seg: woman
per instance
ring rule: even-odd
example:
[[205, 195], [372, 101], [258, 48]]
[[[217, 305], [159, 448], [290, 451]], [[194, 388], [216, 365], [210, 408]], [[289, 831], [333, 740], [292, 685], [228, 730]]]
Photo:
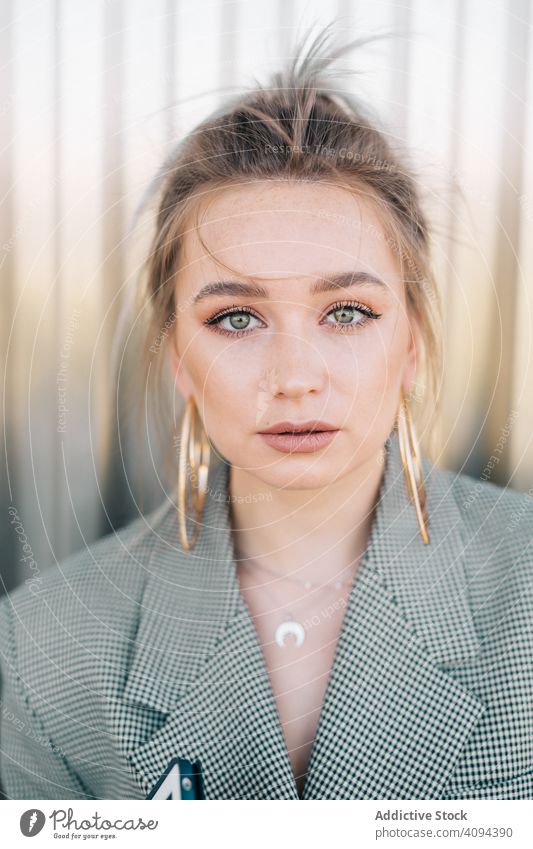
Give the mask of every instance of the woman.
[[433, 407], [440, 371], [437, 287], [431, 273], [428, 230], [414, 181], [383, 135], [348, 97], [335, 95], [325, 87], [327, 31], [269, 87], [245, 94], [193, 131], [166, 162], [153, 187], [158, 193], [156, 232], [148, 261], [146, 375], [169, 369], [187, 405], [181, 426], [176, 490], [157, 511], [65, 561], [34, 593], [22, 587], [1, 604], [3, 701], [2, 778], [9, 798], [180, 798], [187, 785], [170, 786], [173, 763], [202, 774], [198, 786], [208, 799], [378, 799], [530, 798], [533, 791], [531, 589], [531, 505], [524, 495], [444, 470], [419, 453], [412, 405], [413, 389]]

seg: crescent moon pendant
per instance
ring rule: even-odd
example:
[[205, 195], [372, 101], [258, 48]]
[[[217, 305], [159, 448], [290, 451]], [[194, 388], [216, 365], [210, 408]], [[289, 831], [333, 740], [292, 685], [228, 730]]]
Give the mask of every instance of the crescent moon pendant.
[[305, 636], [305, 629], [300, 623], [293, 620], [287, 620], [278, 626], [275, 632], [276, 643], [283, 648], [285, 645], [285, 639], [287, 635], [292, 634], [295, 638], [297, 648], [304, 642]]

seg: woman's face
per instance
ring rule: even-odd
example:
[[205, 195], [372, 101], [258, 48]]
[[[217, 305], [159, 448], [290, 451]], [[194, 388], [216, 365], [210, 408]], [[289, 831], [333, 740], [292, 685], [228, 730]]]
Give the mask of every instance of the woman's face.
[[[205, 252], [194, 229], [187, 233], [179, 272], [176, 278], [176, 317], [171, 354], [176, 383], [185, 398], [193, 395], [212, 445], [233, 466], [247, 470], [269, 485], [299, 489], [319, 488], [378, 458], [394, 424], [400, 400], [400, 386], [409, 391], [416, 371], [415, 327], [406, 312], [406, 300], [397, 257], [387, 243], [383, 228], [367, 200], [340, 188], [309, 182], [265, 182], [224, 189], [201, 213], [200, 234], [210, 250], [236, 272], [228, 272]], [[309, 441], [302, 443], [300, 452], [270, 444], [260, 433], [278, 422], [301, 423], [319, 419], [338, 430], [328, 443], [309, 451]], [[225, 291], [209, 293], [205, 287], [225, 281]]]

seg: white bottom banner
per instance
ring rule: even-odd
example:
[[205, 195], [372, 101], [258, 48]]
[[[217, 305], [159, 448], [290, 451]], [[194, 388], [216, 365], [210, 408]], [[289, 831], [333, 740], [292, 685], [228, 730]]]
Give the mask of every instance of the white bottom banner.
[[36, 838], [35, 846], [57, 846], [64, 842], [131, 847], [159, 845], [181, 847], [184, 840], [194, 842], [195, 849], [231, 842], [232, 847], [272, 847], [273, 840], [283, 847], [296, 840], [301, 845], [330, 847], [336, 842], [359, 849], [363, 847], [396, 847], [479, 846], [524, 849], [533, 847], [533, 801], [391, 801], [348, 801], [337, 803], [335, 810], [326, 811], [321, 801], [307, 801], [304, 807], [280, 801], [271, 802], [279, 809], [265, 817], [252, 809], [261, 801], [252, 801], [236, 810], [234, 801], [216, 801], [210, 815], [196, 806], [171, 807], [159, 801], [105, 800], [98, 801], [11, 800], [1, 803], [3, 846], [28, 846], [28, 838]]

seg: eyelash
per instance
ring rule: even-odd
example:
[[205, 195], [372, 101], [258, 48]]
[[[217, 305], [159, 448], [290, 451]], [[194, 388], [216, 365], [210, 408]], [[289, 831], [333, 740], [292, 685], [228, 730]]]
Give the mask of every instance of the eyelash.
[[[375, 312], [369, 308], [357, 302], [352, 301], [348, 302], [339, 302], [333, 305], [328, 311], [326, 315], [339, 310], [345, 307], [353, 307], [363, 316], [362, 320], [357, 323], [349, 324], [340, 324], [332, 325], [334, 331], [343, 333], [348, 332], [354, 329], [359, 329], [367, 325], [369, 321], [379, 319], [382, 314]], [[258, 315], [250, 308], [235, 305], [216, 314], [205, 321], [204, 325], [213, 327], [215, 331], [228, 336], [237, 337], [251, 333], [254, 329], [229, 330], [220, 326], [220, 322], [228, 315], [246, 313], [251, 315], [261, 321]]]

